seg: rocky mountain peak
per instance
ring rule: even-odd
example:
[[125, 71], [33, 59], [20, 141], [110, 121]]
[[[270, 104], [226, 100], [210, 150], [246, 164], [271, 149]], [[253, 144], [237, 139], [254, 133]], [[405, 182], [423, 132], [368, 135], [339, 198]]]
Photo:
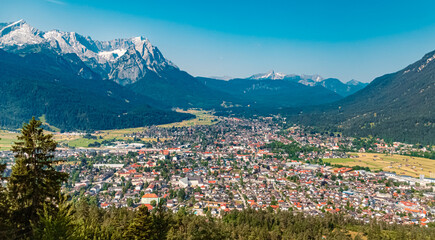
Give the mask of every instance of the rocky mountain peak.
[[58, 30], [53, 30], [45, 32], [40, 31], [32, 27], [22, 20], [16, 22], [0, 24], [0, 47], [7, 47], [15, 51], [19, 51], [22, 46], [39, 44], [43, 47], [47, 47], [59, 54], [75, 54], [91, 69], [100, 74], [103, 79], [110, 79], [120, 83], [133, 83], [143, 77], [148, 72], [153, 72], [158, 75], [168, 67], [178, 68], [173, 63], [166, 59], [157, 47], [153, 46], [147, 38], [141, 36], [127, 39], [119, 39], [108, 41], [97, 41], [88, 36], [83, 36], [75, 32], [65, 32]]

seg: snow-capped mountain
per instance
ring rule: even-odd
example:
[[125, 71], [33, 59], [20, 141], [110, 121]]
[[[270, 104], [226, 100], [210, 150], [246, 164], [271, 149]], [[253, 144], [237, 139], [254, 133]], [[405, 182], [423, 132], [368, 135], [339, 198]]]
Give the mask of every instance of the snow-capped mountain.
[[38, 44], [43, 42], [44, 40], [42, 35], [43, 33], [27, 24], [23, 20], [19, 20], [19, 21], [7, 24], [3, 23], [0, 32], [0, 46], [15, 45], [21, 46], [25, 44]]
[[258, 80], [267, 80], [265, 79], [274, 80], [291, 80], [296, 81], [305, 85], [314, 86], [316, 82], [321, 82], [324, 78], [319, 75], [307, 75], [287, 74], [276, 72], [272, 70], [266, 73], [261, 73], [253, 75], [247, 78], [247, 79]]
[[271, 80], [283, 80], [286, 75], [282, 73], [278, 73], [272, 70], [266, 73], [261, 73], [250, 76], [249, 79], [258, 80], [270, 79]]
[[1, 24], [0, 37], [0, 48], [10, 51], [17, 52], [23, 51], [27, 47], [31, 45], [39, 45], [54, 51], [60, 54], [75, 54], [92, 70], [100, 74], [103, 79], [108, 79], [113, 80], [122, 85], [130, 84], [135, 82], [151, 72], [160, 75], [160, 72], [167, 68], [178, 68], [171, 62], [164, 57], [157, 47], [153, 46], [148, 39], [141, 37], [137, 37], [125, 39], [119, 39], [108, 41], [97, 41], [88, 36], [83, 36], [74, 32], [66, 32], [55, 30], [44, 32], [34, 28], [21, 19], [19, 21], [7, 24]]

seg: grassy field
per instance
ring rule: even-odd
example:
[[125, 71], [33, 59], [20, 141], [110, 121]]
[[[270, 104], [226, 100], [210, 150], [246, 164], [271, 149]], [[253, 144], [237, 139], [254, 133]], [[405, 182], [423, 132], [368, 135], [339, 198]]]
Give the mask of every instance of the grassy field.
[[332, 159], [323, 159], [324, 162], [328, 162], [332, 164], [338, 164], [346, 166], [357, 166], [368, 167], [372, 170], [381, 170], [390, 172], [394, 172], [400, 175], [407, 175], [415, 177], [419, 177], [420, 174], [424, 174], [426, 178], [427, 177], [435, 177], [435, 160], [428, 159], [424, 158], [414, 157], [399, 155], [387, 155], [379, 153], [351, 153], [356, 158]]
[[217, 117], [213, 115], [210, 111], [199, 110], [195, 109], [190, 109], [186, 111], [180, 109], [176, 109], [177, 112], [188, 113], [192, 114], [196, 116], [194, 119], [186, 120], [185, 120], [181, 122], [170, 123], [170, 124], [159, 125], [159, 127], [167, 128], [176, 127], [186, 127], [198, 125], [212, 125], [217, 123], [218, 121]]
[[9, 150], [13, 142], [17, 140], [16, 138], [18, 135], [18, 133], [15, 133], [4, 130], [0, 130], [0, 151], [3, 150]]

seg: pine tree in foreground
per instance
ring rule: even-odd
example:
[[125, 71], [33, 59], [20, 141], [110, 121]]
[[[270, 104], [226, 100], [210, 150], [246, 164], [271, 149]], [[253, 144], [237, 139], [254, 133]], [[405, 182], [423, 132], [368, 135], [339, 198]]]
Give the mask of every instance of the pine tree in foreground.
[[12, 172], [7, 185], [7, 195], [9, 206], [9, 215], [13, 228], [11, 235], [17, 238], [32, 238], [33, 234], [32, 225], [38, 225], [40, 215], [46, 207], [47, 214], [57, 214], [61, 186], [62, 182], [67, 180], [68, 174], [59, 172], [54, 169], [52, 165], [54, 162], [54, 154], [57, 144], [53, 139], [52, 134], [45, 134], [41, 127], [42, 123], [32, 118], [29, 123], [25, 123], [17, 140], [12, 147], [12, 150], [15, 154], [15, 164], [12, 169]]

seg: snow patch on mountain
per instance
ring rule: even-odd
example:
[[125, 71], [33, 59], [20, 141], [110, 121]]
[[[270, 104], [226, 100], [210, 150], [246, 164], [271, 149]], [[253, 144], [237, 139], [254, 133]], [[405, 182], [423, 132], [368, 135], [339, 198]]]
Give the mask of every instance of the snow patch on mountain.
[[106, 59], [108, 61], [114, 61], [125, 54], [128, 51], [125, 49], [114, 49], [116, 50], [108, 51], [102, 51], [97, 54], [102, 58]]

